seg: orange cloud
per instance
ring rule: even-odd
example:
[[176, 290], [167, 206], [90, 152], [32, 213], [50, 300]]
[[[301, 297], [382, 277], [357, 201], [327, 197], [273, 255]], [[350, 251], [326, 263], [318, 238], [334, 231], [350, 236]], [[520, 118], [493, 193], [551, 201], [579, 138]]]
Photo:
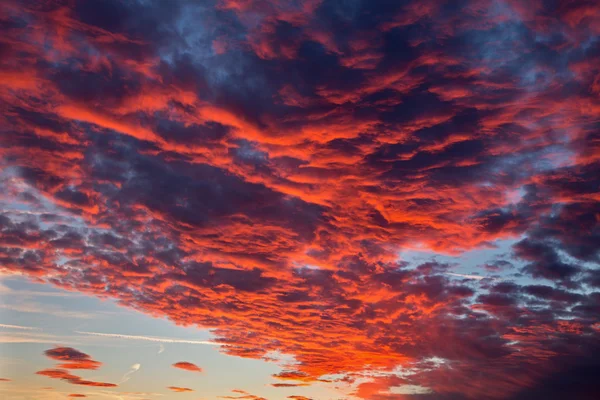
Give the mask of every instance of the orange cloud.
[[172, 391], [181, 393], [184, 392], [193, 392], [194, 390], [189, 388], [173, 386], [169, 386], [168, 389], [172, 390]]
[[112, 383], [98, 382], [86, 380], [78, 376], [70, 374], [68, 371], [61, 369], [45, 369], [40, 371], [36, 372], [36, 374], [48, 377], [54, 379], [58, 379], [63, 380], [75, 385], [79, 385], [97, 387], [117, 387], [117, 385]]
[[44, 351], [45, 356], [63, 362], [57, 365], [58, 368], [41, 370], [36, 372], [36, 374], [48, 377], [54, 379], [58, 379], [63, 380], [71, 384], [77, 385], [97, 387], [117, 387], [118, 385], [111, 383], [91, 381], [82, 378], [76, 375], [71, 374], [67, 369], [83, 369], [96, 370], [103, 364], [94, 360], [88, 355], [70, 347], [57, 347]]
[[55, 360], [64, 361], [62, 364], [58, 364], [58, 368], [73, 369], [85, 369], [96, 370], [103, 364], [94, 360], [88, 355], [70, 347], [55, 347], [54, 349], [46, 350], [45, 355], [50, 358]]
[[173, 364], [173, 367], [189, 371], [196, 372], [203, 372], [203, 369], [192, 363], [188, 362], [178, 362]]

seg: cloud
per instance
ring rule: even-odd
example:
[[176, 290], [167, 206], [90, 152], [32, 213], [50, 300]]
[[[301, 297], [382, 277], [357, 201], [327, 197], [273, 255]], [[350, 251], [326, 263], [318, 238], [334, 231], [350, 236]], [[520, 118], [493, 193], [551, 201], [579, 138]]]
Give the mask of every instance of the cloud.
[[34, 333], [28, 330], [20, 331], [10, 334], [0, 334], [0, 343], [44, 343], [51, 344], [66, 343], [62, 337], [54, 335], [41, 333]]
[[[226, 355], [265, 360], [275, 353], [288, 355], [295, 360], [278, 376], [287, 385], [325, 383], [370, 400], [386, 400], [393, 396], [447, 399], [502, 399], [544, 392], [540, 387], [562, 373], [578, 370], [598, 340], [600, 236], [598, 102], [600, 65], [598, 7], [594, 2], [573, 2], [557, 8], [550, 2], [466, 0], [461, 2], [417, 1], [389, 2], [274, 1], [138, 2], [82, 2], [23, 6], [14, 0], [3, 2], [0, 78], [1, 125], [11, 134], [1, 137], [0, 260], [4, 274], [17, 274], [82, 295], [110, 298], [126, 307], [182, 325], [210, 329], [216, 340], [194, 340], [80, 331], [80, 335], [128, 340], [217, 346]], [[90, 319], [89, 314], [23, 302], [3, 305], [6, 310]], [[52, 337], [19, 328], [1, 338], [2, 342], [56, 343]], [[390, 387], [427, 388], [431, 394], [394, 394]], [[450, 256], [464, 274], [448, 274], [448, 265], [435, 261]], [[84, 380], [61, 368], [47, 374], [78, 382]], [[423, 254], [424, 262], [400, 258], [413, 250]], [[579, 387], [580, 381], [566, 378], [563, 385]]]
[[200, 345], [212, 345], [219, 346], [221, 343], [210, 341], [206, 341], [192, 340], [182, 339], [168, 338], [148, 336], [128, 335], [121, 334], [103, 333], [91, 332], [79, 331], [75, 331], [75, 333], [86, 335], [103, 337], [130, 340], [147, 341], [165, 343], [197, 344]]
[[186, 392], [193, 392], [194, 390], [189, 388], [173, 386], [169, 386], [168, 389], [170, 389], [172, 391], [181, 393]]
[[486, 277], [477, 275], [464, 274], [452, 273], [447, 273], [445, 274], [457, 277], [461, 277], [466, 279], [479, 280], [486, 279]]
[[44, 369], [36, 372], [36, 374], [48, 377], [54, 379], [59, 379], [75, 385], [89, 386], [94, 387], [117, 387], [117, 384], [87, 380], [72, 374], [67, 369], [77, 369], [96, 370], [103, 364], [94, 360], [88, 355], [70, 347], [56, 347], [43, 352], [46, 356], [54, 360], [60, 361], [56, 368]]
[[232, 392], [237, 394], [236, 395], [230, 396], [218, 396], [218, 398], [227, 399], [238, 399], [259, 400], [266, 400], [265, 398], [251, 394], [243, 390], [237, 389], [233, 389]]
[[46, 350], [44, 354], [48, 357], [55, 360], [62, 361], [63, 363], [58, 365], [59, 368], [72, 369], [83, 369], [96, 370], [103, 364], [95, 360], [94, 360], [88, 355], [70, 347], [55, 347], [54, 349]]
[[274, 387], [297, 387], [308, 386], [308, 384], [304, 383], [274, 383], [270, 385]]
[[25, 330], [31, 331], [34, 330], [41, 330], [41, 328], [24, 326], [15, 325], [5, 324], [0, 324], [0, 328], [10, 329]]
[[36, 372], [36, 374], [48, 377], [54, 379], [58, 379], [63, 380], [71, 384], [95, 387], [115, 387], [118, 385], [111, 383], [100, 382], [85, 380], [78, 376], [71, 374], [66, 370], [62, 369], [45, 369]]
[[129, 380], [131, 375], [139, 370], [141, 366], [141, 364], [137, 363], [131, 366], [129, 371], [123, 375], [122, 379], [120, 383], [121, 384]]
[[178, 362], [173, 364], [173, 367], [186, 370], [188, 371], [197, 372], [203, 372], [203, 369], [192, 363], [188, 362]]

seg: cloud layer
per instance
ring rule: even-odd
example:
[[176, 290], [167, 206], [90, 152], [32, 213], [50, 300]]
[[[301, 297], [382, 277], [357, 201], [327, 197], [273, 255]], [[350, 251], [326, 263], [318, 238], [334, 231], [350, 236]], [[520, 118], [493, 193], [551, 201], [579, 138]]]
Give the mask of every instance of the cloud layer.
[[[600, 68], [600, 8], [592, 1], [563, 2], [495, 0], [371, 2], [222, 0], [197, 2], [79, 1], [20, 2], [2, 1], [0, 48], [1, 160], [0, 264], [5, 272], [30, 276], [70, 290], [116, 299], [125, 306], [183, 324], [212, 329], [224, 353], [245, 358], [266, 358], [274, 352], [293, 356], [296, 362], [276, 377], [289, 385], [329, 381], [353, 387], [355, 396], [373, 400], [401, 398], [470, 399], [566, 398], [588, 398], [599, 389], [589, 377], [598, 372], [600, 321]], [[398, 255], [417, 249], [432, 254], [458, 255], [474, 249], [492, 249], [500, 243], [510, 243], [505, 255], [480, 262], [480, 274], [452, 272], [454, 266], [441, 261], [409, 262]], [[56, 348], [45, 353], [62, 364], [37, 373], [81, 385], [109, 386], [70, 375], [68, 368], [96, 369], [100, 363], [71, 348]], [[418, 386], [424, 393], [404, 393]]]

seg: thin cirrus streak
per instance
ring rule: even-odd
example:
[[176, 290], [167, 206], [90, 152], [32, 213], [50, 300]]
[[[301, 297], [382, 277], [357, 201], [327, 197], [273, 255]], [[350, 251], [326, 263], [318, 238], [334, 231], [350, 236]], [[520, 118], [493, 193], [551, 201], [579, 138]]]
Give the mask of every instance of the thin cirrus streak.
[[10, 329], [23, 330], [32, 331], [41, 330], [41, 328], [25, 326], [14, 325], [8, 324], [0, 324], [0, 328]]
[[[223, 355], [265, 361], [282, 354], [289, 358], [263, 387], [281, 392], [325, 385], [343, 397], [369, 399], [597, 399], [600, 356], [600, 6], [595, 1], [433, 0], [376, 2], [364, 0], [259, 1], [223, 0], [162, 2], [61, 0], [40, 2], [9, 0], [0, 3], [0, 211], [0, 264], [3, 274], [22, 276], [77, 293], [113, 299], [122, 306], [181, 325], [211, 330], [214, 342], [85, 332], [80, 335], [156, 342], [217, 345]], [[70, 384], [95, 383], [60, 369], [43, 369], [41, 374]], [[57, 318], [83, 318], [92, 323], [90, 315], [49, 308]], [[35, 313], [40, 304], [2, 307], [12, 313]]]
[[207, 345], [220, 346], [221, 344], [217, 342], [212, 341], [194, 340], [182, 339], [168, 338], [148, 336], [130, 335], [107, 333], [90, 332], [82, 331], [75, 331], [75, 333], [86, 335], [102, 337], [120, 339], [133, 340], [144, 341], [148, 341], [162, 343], [173, 343], [188, 344]]
[[10, 334], [4, 333], [0, 333], [0, 343], [43, 343], [52, 344], [67, 343], [63, 337], [55, 335], [39, 333], [34, 333], [30, 331], [22, 331], [18, 333], [16, 332]]

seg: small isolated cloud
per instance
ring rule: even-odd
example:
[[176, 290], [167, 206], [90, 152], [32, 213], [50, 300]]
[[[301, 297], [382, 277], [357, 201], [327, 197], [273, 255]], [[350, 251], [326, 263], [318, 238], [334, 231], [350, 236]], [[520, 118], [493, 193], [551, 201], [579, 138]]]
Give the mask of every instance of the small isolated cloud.
[[308, 384], [304, 383], [297, 383], [299, 384], [291, 383], [275, 383], [271, 384], [272, 387], [276, 387], [280, 388], [285, 387], [297, 387], [308, 386]]
[[287, 397], [288, 399], [297, 400], [311, 400], [313, 399], [303, 396], [292, 395]]
[[170, 386], [167, 388], [175, 392], [193, 392], [194, 390], [189, 388], [173, 386]]
[[173, 367], [189, 371], [196, 372], [203, 372], [203, 369], [192, 363], [188, 362], [177, 362], [172, 365]]
[[92, 359], [90, 356], [71, 347], [55, 347], [54, 349], [46, 350], [45, 355], [50, 358], [56, 360], [63, 361], [64, 363], [58, 365], [59, 368], [72, 369], [80, 369], [97, 370], [102, 364], [102, 363]]
[[13, 380], [6, 378], [0, 378], [0, 382], [10, 382]]
[[162, 343], [159, 345], [159, 349], [157, 354], [160, 354], [164, 352], [165, 351], [165, 347]]
[[88, 395], [80, 394], [70, 394], [66, 397], [73, 398], [86, 398], [87, 396]]

